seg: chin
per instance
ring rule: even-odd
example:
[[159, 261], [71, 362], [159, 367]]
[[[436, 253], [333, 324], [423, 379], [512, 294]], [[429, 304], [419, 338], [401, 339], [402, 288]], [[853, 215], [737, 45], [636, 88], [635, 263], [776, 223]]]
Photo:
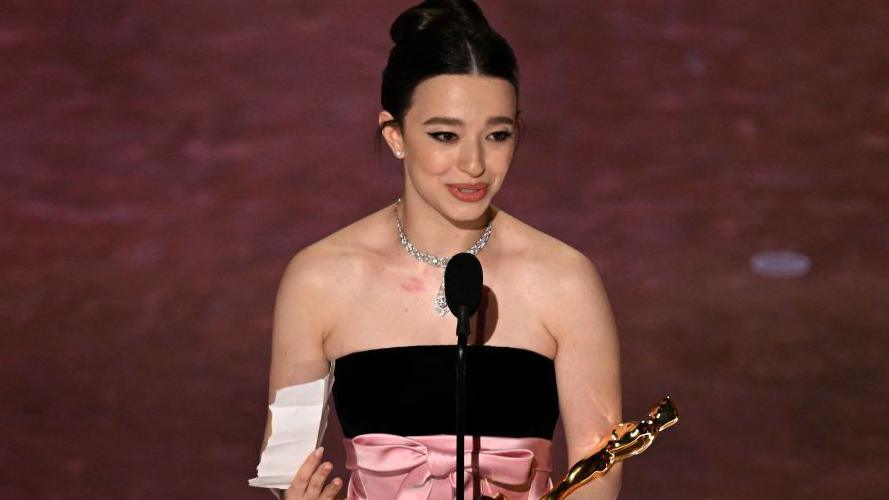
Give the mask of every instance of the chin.
[[443, 211], [445, 217], [456, 223], [464, 222], [465, 223], [472, 222], [484, 216], [491, 205], [490, 198], [487, 196], [476, 202], [466, 202], [455, 199], [451, 197], [448, 202]]

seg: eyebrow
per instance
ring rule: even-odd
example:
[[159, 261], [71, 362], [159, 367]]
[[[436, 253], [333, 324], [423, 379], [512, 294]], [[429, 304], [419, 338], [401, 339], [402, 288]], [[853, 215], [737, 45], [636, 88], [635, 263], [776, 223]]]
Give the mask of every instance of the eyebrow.
[[[444, 125], [459, 126], [464, 125], [463, 121], [457, 118], [445, 117], [433, 117], [424, 121], [422, 125], [440, 124]], [[504, 124], [510, 125], [514, 125], [514, 120], [507, 116], [496, 116], [488, 118], [487, 122], [488, 125]]]

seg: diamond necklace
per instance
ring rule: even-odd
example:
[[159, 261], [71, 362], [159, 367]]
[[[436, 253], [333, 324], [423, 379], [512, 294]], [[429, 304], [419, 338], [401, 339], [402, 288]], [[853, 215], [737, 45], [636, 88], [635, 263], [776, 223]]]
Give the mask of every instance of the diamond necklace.
[[[440, 257], [428, 254], [416, 248], [404, 233], [403, 227], [397, 211], [398, 204], [403, 200], [399, 197], [395, 203], [394, 208], [396, 226], [400, 239], [402, 245], [412, 257], [421, 262], [443, 268], [446, 268], [449, 261], [449, 257]], [[445, 290], [444, 273], [443, 272], [440, 288], [434, 300], [434, 305], [436, 313], [440, 316], [445, 316], [449, 311], [445, 294]], [[493, 217], [488, 222], [479, 239], [473, 246], [465, 252], [475, 255], [484, 248], [490, 237], [492, 231]]]

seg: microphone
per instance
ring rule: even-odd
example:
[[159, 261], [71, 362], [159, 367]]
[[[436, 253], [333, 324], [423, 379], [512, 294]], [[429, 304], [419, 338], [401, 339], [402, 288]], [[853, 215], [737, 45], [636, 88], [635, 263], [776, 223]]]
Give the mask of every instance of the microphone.
[[476, 256], [466, 251], [455, 255], [449, 259], [444, 275], [446, 301], [449, 309], [459, 319], [469, 319], [477, 310], [481, 300], [483, 277], [482, 267]]
[[[483, 276], [481, 264], [474, 254], [463, 252], [455, 255], [449, 259], [444, 275], [445, 296], [448, 308], [457, 318], [456, 401], [456, 471], [464, 471], [464, 446], [466, 410], [466, 367], [465, 350], [470, 332], [469, 319], [477, 311], [481, 298]], [[457, 499], [464, 500], [464, 474], [457, 473]]]

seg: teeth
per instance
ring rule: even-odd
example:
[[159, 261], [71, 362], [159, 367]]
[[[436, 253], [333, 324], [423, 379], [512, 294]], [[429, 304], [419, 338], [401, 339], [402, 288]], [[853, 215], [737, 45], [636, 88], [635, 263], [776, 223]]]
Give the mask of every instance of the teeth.
[[460, 191], [464, 193], [473, 193], [479, 190], [475, 189], [470, 189], [462, 188], [458, 188], [459, 190]]

